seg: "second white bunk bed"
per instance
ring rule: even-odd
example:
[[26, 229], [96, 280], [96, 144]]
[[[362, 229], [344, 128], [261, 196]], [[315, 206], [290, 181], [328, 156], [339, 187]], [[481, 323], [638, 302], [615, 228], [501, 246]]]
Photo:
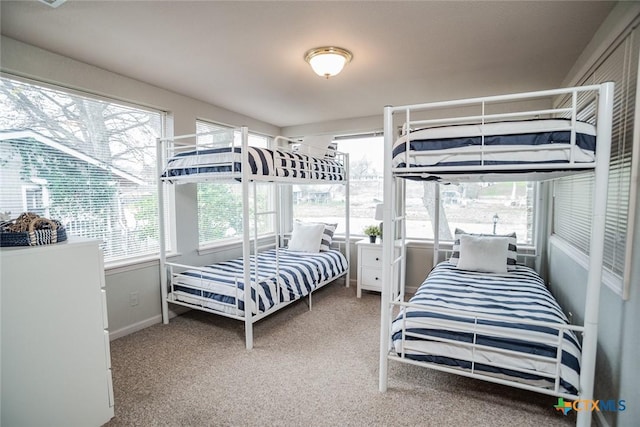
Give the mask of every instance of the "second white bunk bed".
[[[379, 388], [382, 393], [388, 388], [388, 361], [403, 362], [573, 400], [593, 398], [599, 298], [601, 282], [612, 122], [613, 82], [598, 85], [384, 108], [385, 175], [384, 186], [383, 286], [382, 292]], [[438, 211], [434, 214], [434, 268], [410, 300], [405, 299], [406, 228], [404, 178], [439, 182], [455, 182], [547, 180], [574, 173], [595, 173], [592, 227], [584, 325], [571, 325], [540, 277], [533, 269], [515, 264], [516, 244], [514, 237], [481, 236], [456, 235], [452, 258], [440, 262]], [[495, 268], [478, 267], [478, 258], [469, 248], [486, 248], [496, 243], [502, 256]], [[583, 426], [591, 425], [590, 412], [580, 411], [577, 422]], [[532, 101], [547, 99], [551, 108], [531, 109]], [[511, 108], [508, 113], [495, 112], [508, 104]], [[462, 265], [462, 245], [468, 252]], [[421, 120], [424, 115], [443, 118]], [[396, 138], [398, 127], [402, 136]]]
[[[160, 267], [163, 323], [169, 323], [168, 303], [174, 304], [244, 321], [246, 348], [253, 348], [253, 324], [263, 318], [300, 299], [307, 298], [311, 309], [311, 296], [314, 291], [341, 277], [345, 277], [345, 284], [349, 285], [349, 250], [340, 251], [333, 239], [336, 224], [294, 222], [291, 234], [282, 231], [281, 196], [282, 184], [333, 184], [345, 186], [345, 248], [349, 248], [349, 213], [348, 156], [343, 153], [330, 152], [320, 157], [296, 153], [285, 147], [267, 148], [249, 146], [248, 127], [158, 139], [159, 198], [160, 226], [161, 234], [165, 229], [164, 206], [164, 186], [185, 183], [210, 182], [234, 183], [242, 187], [242, 257], [204, 266], [198, 266], [167, 262], [164, 235], [161, 236]], [[256, 186], [263, 183], [274, 186], [275, 201], [273, 209], [261, 210], [257, 203]], [[275, 229], [274, 233], [263, 236], [258, 234], [258, 218], [270, 218]], [[295, 142], [283, 137], [276, 137], [274, 144], [284, 140], [288, 143]], [[239, 144], [233, 136], [239, 132], [241, 136]]]

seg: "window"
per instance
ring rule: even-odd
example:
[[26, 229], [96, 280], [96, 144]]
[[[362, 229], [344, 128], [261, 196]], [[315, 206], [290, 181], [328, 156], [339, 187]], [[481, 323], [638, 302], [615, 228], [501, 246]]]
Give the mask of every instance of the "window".
[[[240, 239], [243, 234], [242, 207], [242, 186], [237, 182], [213, 182], [197, 183], [198, 213], [199, 247], [210, 246], [228, 239]], [[272, 210], [274, 201], [274, 185], [267, 183], [259, 183], [251, 186], [250, 213], [255, 212], [253, 198], [259, 212]], [[263, 234], [273, 233], [275, 229], [272, 215], [257, 216], [258, 235]], [[203, 121], [197, 121], [196, 130], [198, 134], [220, 130], [226, 127]], [[269, 138], [260, 135], [249, 133], [249, 144], [253, 146], [267, 148], [270, 142]], [[241, 132], [237, 130], [234, 134], [234, 144], [241, 145]], [[208, 139], [207, 142], [214, 142], [211, 135], [198, 137]]]
[[[505, 234], [516, 232], [518, 243], [534, 245], [534, 204], [535, 184], [530, 182], [496, 182], [494, 183], [468, 183], [439, 185], [441, 206], [440, 229], [439, 234], [442, 241], [452, 240], [456, 227], [470, 233], [496, 234]], [[434, 213], [434, 193], [436, 186], [430, 182], [406, 180], [406, 191], [407, 237], [433, 239], [434, 235], [431, 218]]]
[[47, 196], [45, 196], [46, 190], [46, 185], [23, 185], [22, 189], [23, 195], [23, 210], [26, 212], [30, 212], [47, 217], [49, 216], [49, 211], [47, 208], [46, 200], [48, 200]]
[[[374, 219], [376, 204], [382, 202], [383, 194], [383, 136], [345, 137], [337, 139], [337, 151], [349, 154], [350, 187], [350, 234], [362, 234], [365, 226], [381, 222]], [[341, 184], [325, 184], [321, 185], [293, 185], [293, 218], [308, 221], [318, 221], [338, 224], [336, 234], [344, 234], [346, 230], [345, 223], [345, 186]]]
[[109, 262], [158, 253], [159, 249], [156, 176], [156, 138], [162, 135], [163, 113], [105, 100], [6, 78], [0, 78], [0, 157], [2, 188], [0, 195], [0, 211], [5, 217], [16, 218], [22, 211], [29, 210], [59, 220], [65, 225], [68, 234], [103, 240], [105, 261]]
[[[631, 178], [636, 90], [636, 84], [638, 76], [638, 49], [640, 32], [636, 29], [611, 50], [584, 80], [580, 84], [595, 84], [608, 81], [615, 81], [612, 142], [605, 232], [604, 267], [617, 278], [616, 282], [604, 281], [616, 291], [625, 297], [628, 287], [628, 265], [629, 259], [627, 255], [629, 222], [629, 202], [631, 193], [638, 191], [631, 188]], [[554, 182], [553, 233], [588, 256], [591, 230], [593, 175], [562, 178]], [[592, 110], [587, 109], [584, 117], [578, 119], [594, 122]]]
[[[533, 218], [534, 184], [522, 182], [481, 183], [467, 183], [456, 185], [440, 185], [441, 199], [440, 240], [451, 240], [456, 227], [469, 232], [490, 233], [494, 232], [494, 216], [496, 220], [495, 232], [504, 234], [515, 231], [520, 243], [533, 244], [534, 222]], [[375, 218], [376, 205], [383, 202], [383, 166], [384, 158], [383, 136], [337, 137], [338, 151], [349, 153], [350, 169], [350, 234], [362, 234], [365, 226], [380, 223]], [[344, 233], [344, 185], [322, 185], [318, 186], [293, 186], [294, 218], [312, 221], [338, 222], [337, 233]], [[435, 185], [429, 182], [406, 180], [407, 237], [413, 239], [433, 239], [434, 235], [430, 217], [433, 207]]]

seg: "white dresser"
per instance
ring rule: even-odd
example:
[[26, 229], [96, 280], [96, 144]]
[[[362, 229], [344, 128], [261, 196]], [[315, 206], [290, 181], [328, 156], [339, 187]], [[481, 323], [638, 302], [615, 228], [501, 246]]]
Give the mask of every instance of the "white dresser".
[[97, 240], [70, 238], [70, 241], [44, 246], [0, 249], [1, 346], [1, 426], [101, 426], [114, 416], [114, 407], [104, 279], [103, 255]]
[[370, 243], [369, 238], [356, 242], [357, 250], [357, 297], [360, 298], [362, 294], [362, 290], [366, 290], [382, 292], [382, 245], [379, 243]]

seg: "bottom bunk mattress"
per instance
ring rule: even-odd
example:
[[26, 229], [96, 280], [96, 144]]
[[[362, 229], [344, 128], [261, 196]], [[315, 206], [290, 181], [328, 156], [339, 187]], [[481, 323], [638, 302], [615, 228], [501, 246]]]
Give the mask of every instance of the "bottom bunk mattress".
[[[279, 302], [289, 302], [305, 297], [318, 287], [344, 274], [348, 267], [346, 258], [337, 249], [315, 253], [304, 253], [281, 249], [277, 251], [273, 249], [258, 254], [257, 259], [257, 284], [253, 286], [251, 291], [253, 307], [253, 313], [264, 313], [278, 303], [278, 286], [280, 294]], [[242, 316], [245, 308], [243, 258], [217, 263], [197, 269], [188, 270], [172, 275], [169, 299], [203, 307], [212, 310], [234, 315]], [[251, 281], [256, 282], [256, 258], [251, 256]]]
[[[469, 370], [482, 374], [553, 390], [557, 366], [555, 361], [539, 357], [558, 358], [559, 329], [549, 325], [568, 324], [566, 317], [538, 274], [530, 268], [518, 265], [515, 269], [504, 274], [489, 273], [461, 270], [447, 261], [437, 265], [408, 303], [423, 305], [420, 309], [413, 306], [403, 307], [391, 326], [394, 351], [408, 359], [445, 365], [450, 368]], [[563, 330], [559, 392], [577, 395], [580, 367], [580, 345], [573, 331]], [[467, 317], [461, 312], [479, 314], [476, 325], [473, 317]], [[532, 325], [525, 322], [544, 322], [548, 325]], [[481, 320], [482, 315], [502, 317]], [[443, 313], [439, 309], [457, 311]]]

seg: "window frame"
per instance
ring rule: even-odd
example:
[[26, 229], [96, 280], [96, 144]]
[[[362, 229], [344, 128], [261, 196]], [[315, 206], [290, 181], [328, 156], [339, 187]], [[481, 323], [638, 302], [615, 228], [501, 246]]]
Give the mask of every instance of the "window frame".
[[[167, 134], [168, 112], [148, 105], [135, 103], [113, 96], [107, 96], [86, 90], [81, 90], [60, 84], [55, 84], [40, 80], [10, 73], [5, 71], [0, 71], [0, 78], [14, 81], [20, 84], [39, 87], [45, 90], [60, 92], [71, 97], [85, 98], [91, 101], [113, 104], [125, 108], [133, 109], [159, 115], [159, 133], [158, 137], [162, 138]], [[158, 250], [151, 252], [113, 258], [104, 260], [105, 271], [126, 268], [133, 265], [159, 260], [159, 250], [160, 242], [158, 242]], [[169, 231], [166, 235], [165, 243], [168, 253], [175, 255], [175, 226], [175, 220], [166, 224]], [[45, 183], [31, 182], [31, 187], [39, 186], [43, 192], [43, 202], [46, 215], [51, 207], [48, 198], [48, 190]], [[158, 173], [154, 173], [153, 180], [149, 182], [149, 187], [155, 190], [157, 186]], [[169, 217], [173, 217], [170, 204], [165, 203], [165, 208]], [[173, 194], [167, 194], [166, 200], [174, 200]], [[155, 147], [150, 150], [152, 156], [156, 156]], [[24, 201], [25, 193], [24, 188], [20, 188]], [[154, 164], [158, 160], [154, 158]], [[155, 138], [153, 144], [155, 145]]]
[[[238, 246], [242, 244], [243, 236], [244, 231], [235, 236], [221, 239], [202, 242], [200, 239], [201, 234], [200, 221], [198, 221], [197, 229], [198, 239], [198, 244], [197, 248], [198, 254], [203, 255], [221, 252]], [[240, 135], [238, 127], [225, 124], [205, 119], [197, 118], [195, 122], [197, 134], [199, 125], [208, 126], [213, 128], [210, 130], [221, 129], [234, 129], [234, 143], [238, 143], [238, 139]], [[269, 185], [268, 198], [269, 209], [273, 210], [275, 208], [276, 198], [275, 192], [278, 191], [274, 183], [259, 182], [257, 185]], [[255, 132], [249, 132], [249, 138], [256, 137], [263, 139], [266, 143], [264, 148], [274, 149], [274, 138], [268, 135]], [[259, 240], [268, 238], [274, 236], [276, 231], [275, 220], [271, 225], [272, 230], [265, 232], [258, 232], [258, 238]], [[196, 183], [196, 204], [198, 204], [198, 187], [201, 183]], [[198, 207], [197, 211], [198, 219], [200, 215]], [[210, 181], [204, 185], [211, 185]], [[283, 206], [281, 206], [281, 214], [283, 211]], [[232, 186], [237, 184], [228, 184]]]

